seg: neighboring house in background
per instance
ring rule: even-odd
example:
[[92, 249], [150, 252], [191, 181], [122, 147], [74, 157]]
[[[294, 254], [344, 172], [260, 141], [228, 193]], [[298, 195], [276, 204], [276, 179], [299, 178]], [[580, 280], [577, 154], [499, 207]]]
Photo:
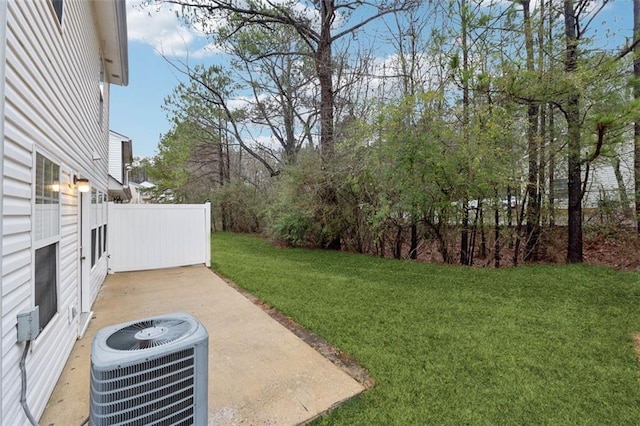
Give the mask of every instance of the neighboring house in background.
[[[601, 207], [610, 203], [626, 203], [626, 208], [630, 211], [633, 207], [633, 201], [635, 196], [634, 179], [634, 152], [633, 139], [626, 140], [615, 147], [611, 157], [602, 156], [592, 165], [589, 182], [587, 186], [583, 204], [585, 208], [594, 208]], [[585, 168], [583, 167], [583, 175]]]
[[109, 180], [108, 195], [109, 201], [120, 203], [128, 203], [132, 198], [132, 193], [129, 182], [129, 175], [133, 159], [131, 139], [114, 131], [109, 131]]
[[[128, 62], [125, 0], [34, 0], [0, 1], [0, 137], [2, 141], [0, 164], [2, 177], [0, 214], [2, 218], [0, 278], [2, 283], [1, 304], [0, 425], [23, 425], [28, 423], [27, 410], [36, 418], [40, 417], [76, 340], [85, 330], [91, 315], [90, 309], [107, 274], [107, 210], [109, 133], [108, 128], [110, 84], [128, 85]], [[39, 310], [38, 336], [18, 336], [18, 315], [35, 311], [35, 305]], [[24, 353], [26, 357], [26, 400], [28, 408], [21, 407], [21, 379], [20, 360]], [[81, 186], [89, 192], [80, 192]]]
[[[616, 146], [614, 151], [608, 156], [601, 156], [591, 165], [583, 199], [583, 208], [589, 210], [598, 209], [611, 204], [627, 209], [629, 213], [633, 208], [635, 189], [634, 179], [633, 150], [633, 140], [626, 140]], [[554, 182], [554, 190], [556, 207], [561, 210], [566, 210], [568, 206], [568, 183], [565, 172], [556, 172], [556, 178]], [[582, 166], [582, 180], [586, 175], [586, 166]]]
[[152, 193], [155, 186], [152, 182], [145, 181], [141, 183], [130, 182], [130, 185], [132, 193], [132, 198], [131, 203], [141, 204], [144, 203], [152, 203]]

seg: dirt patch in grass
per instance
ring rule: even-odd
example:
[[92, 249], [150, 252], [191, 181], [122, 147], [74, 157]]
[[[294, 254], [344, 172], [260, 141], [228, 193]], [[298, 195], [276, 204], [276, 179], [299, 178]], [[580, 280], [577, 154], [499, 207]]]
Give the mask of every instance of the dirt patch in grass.
[[368, 390], [376, 384], [364, 368], [359, 365], [350, 355], [342, 351], [300, 325], [290, 318], [235, 284], [227, 279], [222, 277], [227, 284], [239, 292], [245, 297], [285, 327], [335, 365], [344, 371]]

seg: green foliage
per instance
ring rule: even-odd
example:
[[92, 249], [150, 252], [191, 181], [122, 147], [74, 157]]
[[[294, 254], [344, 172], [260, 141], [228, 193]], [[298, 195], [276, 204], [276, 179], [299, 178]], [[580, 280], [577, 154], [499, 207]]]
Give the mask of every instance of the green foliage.
[[[511, 178], [513, 170], [512, 148], [513, 130], [510, 124], [512, 120], [507, 110], [496, 106], [477, 107], [468, 128], [468, 138], [463, 138], [456, 121], [447, 120], [452, 111], [442, 102], [444, 98], [441, 93], [423, 93], [417, 96], [407, 96], [396, 104], [388, 104], [381, 108], [377, 124], [379, 137], [370, 155], [371, 162], [368, 166], [376, 171], [379, 199], [385, 200], [376, 208], [376, 216], [400, 226], [421, 222], [427, 225], [427, 233], [441, 242], [440, 246], [444, 259], [451, 258], [445, 243], [447, 229], [459, 222], [459, 215], [464, 211], [463, 200], [481, 200], [494, 195], [495, 191], [506, 187]], [[374, 223], [381, 220], [373, 218]]]
[[[317, 240], [317, 236], [319, 230], [313, 220], [313, 211], [304, 210], [300, 208], [293, 208], [280, 212], [272, 225], [272, 235], [280, 241], [292, 246], [303, 246], [309, 243], [309, 239]], [[281, 208], [281, 205], [276, 205], [275, 208]]]
[[269, 190], [264, 187], [258, 187], [240, 179], [235, 179], [227, 184], [216, 189], [211, 196], [212, 205], [214, 210], [212, 214], [216, 222], [216, 226], [221, 227], [221, 220], [227, 220], [226, 227], [230, 231], [244, 233], [260, 233], [264, 227], [264, 213], [267, 201], [265, 195]]
[[[266, 229], [273, 238], [294, 246], [329, 246], [329, 242], [341, 241], [344, 249], [387, 255], [384, 248], [393, 245], [394, 256], [403, 258], [409, 233], [419, 233], [417, 244], [436, 242], [446, 262], [466, 243], [457, 237], [476, 225], [484, 233], [489, 230], [481, 221], [498, 214], [498, 226], [519, 223], [526, 217], [528, 227], [541, 220], [532, 202], [519, 206], [519, 211], [496, 209], [502, 197], [526, 192], [553, 213], [561, 203], [547, 199], [554, 180], [567, 179], [567, 134], [579, 140], [574, 163], [598, 166], [597, 157], [617, 158], [620, 145], [630, 140], [629, 125], [639, 114], [639, 104], [630, 101], [635, 81], [628, 81], [631, 57], [620, 60], [587, 40], [598, 8], [587, 8], [588, 1], [576, 2], [582, 28], [576, 72], [567, 72], [562, 11], [543, 2], [529, 4], [529, 27], [525, 26], [523, 3], [494, 1], [415, 2], [410, 14], [399, 13], [388, 19], [389, 45], [397, 50], [379, 70], [372, 65], [377, 52], [363, 53], [361, 40], [340, 30], [331, 41], [332, 82], [317, 77], [324, 64], [318, 62], [318, 29], [306, 14], [323, 3], [287, 1], [271, 3], [250, 0], [245, 10], [223, 0], [185, 7], [184, 17], [208, 29], [211, 39], [231, 55], [230, 67], [195, 67], [189, 71], [191, 82], [179, 85], [164, 105], [174, 119], [175, 129], [163, 137], [155, 163], [159, 190], [181, 200], [212, 198], [220, 218], [230, 214], [227, 229]], [[323, 125], [332, 127], [330, 154], [322, 162], [315, 151]], [[225, 177], [212, 176], [218, 171], [210, 160], [224, 141], [228, 156]], [[345, 2], [330, 2], [341, 11], [342, 29], [358, 23]], [[578, 98], [578, 122], [568, 132], [568, 99]], [[256, 168], [248, 166], [257, 159], [266, 172], [257, 182], [249, 178]], [[232, 111], [228, 101], [242, 95], [244, 108]], [[484, 205], [483, 216], [473, 223], [473, 205]], [[385, 1], [376, 9], [379, 13], [403, 2]], [[254, 131], [270, 138], [264, 145], [251, 136]], [[266, 190], [273, 177], [274, 191]], [[333, 108], [333, 118], [325, 113]]]
[[288, 166], [278, 179], [275, 189], [275, 197], [270, 206], [267, 213], [270, 235], [278, 241], [295, 246], [302, 246], [307, 245], [318, 246], [329, 237], [333, 235], [327, 218], [329, 214], [323, 200], [323, 191], [326, 187], [327, 183], [320, 167], [321, 161], [319, 155], [314, 151], [310, 150], [302, 152], [296, 165]]
[[451, 55], [449, 67], [453, 70], [457, 70], [460, 65], [460, 59], [458, 54], [456, 53], [452, 55]]
[[344, 425], [489, 424], [549, 424], [613, 425], [640, 424], [640, 391], [638, 387], [638, 363], [631, 340], [640, 329], [640, 284], [639, 273], [624, 273], [599, 267], [575, 266], [539, 266], [498, 270], [445, 267], [334, 252], [275, 248], [257, 238], [220, 233], [212, 237], [214, 269], [355, 358], [369, 373], [377, 384], [369, 391], [316, 421], [316, 424]]

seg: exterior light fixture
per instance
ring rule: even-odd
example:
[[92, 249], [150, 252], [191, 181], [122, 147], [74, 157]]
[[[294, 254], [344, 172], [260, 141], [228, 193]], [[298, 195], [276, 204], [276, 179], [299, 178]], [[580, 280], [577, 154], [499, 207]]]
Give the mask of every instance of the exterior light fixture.
[[89, 180], [85, 178], [78, 178], [75, 174], [74, 176], [74, 184], [77, 188], [79, 192], [89, 192], [91, 188]]

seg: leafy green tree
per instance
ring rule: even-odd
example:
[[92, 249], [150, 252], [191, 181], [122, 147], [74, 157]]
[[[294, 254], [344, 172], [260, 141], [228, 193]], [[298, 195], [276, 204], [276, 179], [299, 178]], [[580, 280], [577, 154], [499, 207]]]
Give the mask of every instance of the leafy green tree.
[[[583, 0], [564, 0], [563, 8], [565, 34], [564, 73], [561, 82], [564, 99], [560, 102], [567, 126], [568, 196], [568, 236], [567, 259], [569, 263], [583, 262], [583, 222], [582, 203], [586, 181], [582, 176], [583, 166], [588, 167], [601, 154], [603, 146], [607, 143], [607, 133], [615, 122], [621, 118], [620, 109], [594, 115], [581, 114], [581, 110], [591, 111], [596, 105], [605, 105], [606, 100], [610, 98], [609, 94], [618, 90], [620, 86], [604, 86], [604, 90], [599, 90], [613, 78], [618, 75], [618, 69], [621, 65], [620, 60], [627, 53], [622, 53], [616, 57], [608, 57], [604, 55], [594, 55], [590, 57], [585, 52], [587, 32], [590, 24], [608, 1], [602, 1], [593, 11], [588, 7], [590, 2]], [[585, 147], [585, 139], [592, 143]], [[587, 156], [582, 155], [586, 149]], [[603, 112], [606, 108], [598, 108]], [[588, 117], [586, 122], [582, 117]], [[590, 137], [586, 138], [585, 131]]]
[[279, 241], [294, 246], [305, 246], [326, 248], [327, 241], [331, 241], [340, 236], [343, 229], [337, 203], [328, 204], [323, 201], [327, 190], [327, 182], [325, 178], [325, 173], [320, 166], [322, 161], [319, 153], [312, 149], [302, 149], [296, 164], [288, 166], [285, 172], [278, 176], [275, 186], [275, 195], [267, 212], [267, 221], [270, 234]]
[[[487, 199], [496, 202], [493, 198], [496, 188], [504, 187], [510, 176], [509, 172], [512, 168], [509, 154], [512, 137], [511, 120], [508, 111], [493, 105], [476, 108], [469, 124], [467, 138], [462, 138], [456, 120], [446, 120], [450, 113], [442, 108], [443, 93], [427, 92], [403, 98], [399, 103], [382, 107], [378, 124], [379, 141], [374, 145], [375, 165], [380, 174], [379, 191], [385, 202], [376, 207], [397, 230], [399, 236], [410, 218], [419, 218], [429, 240], [435, 240], [443, 260], [450, 263], [454, 258], [452, 250], [455, 246], [450, 237], [450, 231], [457, 229], [457, 223], [464, 227], [463, 220], [470, 207], [460, 205], [465, 196], [482, 203]], [[467, 263], [473, 263], [473, 251], [469, 250]], [[393, 255], [401, 257], [397, 246]]]

